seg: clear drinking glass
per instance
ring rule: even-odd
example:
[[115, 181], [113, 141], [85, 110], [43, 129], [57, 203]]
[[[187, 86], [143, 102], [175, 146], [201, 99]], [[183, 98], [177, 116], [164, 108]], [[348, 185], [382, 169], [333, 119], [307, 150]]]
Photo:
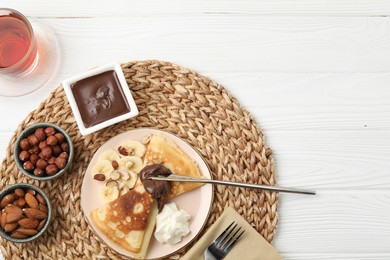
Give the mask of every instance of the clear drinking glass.
[[45, 84], [56, 72], [58, 65], [58, 45], [53, 32], [49, 27], [36, 19], [32, 18], [28, 19], [21, 13], [13, 9], [7, 8], [0, 8], [0, 96], [19, 96], [27, 94], [37, 89]]

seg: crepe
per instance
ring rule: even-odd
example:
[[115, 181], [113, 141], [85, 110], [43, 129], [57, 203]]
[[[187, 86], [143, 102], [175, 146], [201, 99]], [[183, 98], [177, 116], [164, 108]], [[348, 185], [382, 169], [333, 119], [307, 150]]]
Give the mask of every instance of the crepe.
[[132, 253], [132, 257], [139, 259], [145, 258], [146, 253], [153, 231], [158, 211], [157, 204], [148, 192], [146, 192], [142, 184], [138, 183], [136, 187], [117, 199], [99, 208], [93, 210], [90, 214], [91, 219], [98, 229], [105, 234], [107, 238]]
[[[147, 148], [144, 161], [144, 166], [154, 164], [161, 164], [170, 170], [173, 174], [182, 175], [190, 177], [203, 178], [195, 162], [176, 145], [172, 140], [161, 134], [156, 134], [152, 135]], [[204, 184], [192, 182], [172, 182], [171, 191], [165, 198], [167, 200], [171, 199], [189, 191], [190, 191], [203, 185]]]

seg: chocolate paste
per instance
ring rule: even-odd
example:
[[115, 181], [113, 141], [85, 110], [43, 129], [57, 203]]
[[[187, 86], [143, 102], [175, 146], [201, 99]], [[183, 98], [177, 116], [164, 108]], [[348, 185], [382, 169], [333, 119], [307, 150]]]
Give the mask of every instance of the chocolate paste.
[[145, 190], [151, 194], [153, 198], [157, 199], [159, 208], [161, 210], [165, 202], [163, 197], [170, 193], [171, 189], [171, 185], [169, 181], [154, 180], [148, 179], [151, 177], [160, 175], [164, 176], [168, 176], [172, 174], [170, 170], [164, 166], [160, 164], [152, 164], [154, 165], [149, 165], [143, 168], [140, 173], [141, 182], [144, 184]]
[[114, 70], [105, 72], [83, 79], [72, 84], [71, 88], [82, 118], [85, 127], [90, 127], [98, 124], [126, 113], [130, 112], [130, 108], [119, 82], [117, 75]]

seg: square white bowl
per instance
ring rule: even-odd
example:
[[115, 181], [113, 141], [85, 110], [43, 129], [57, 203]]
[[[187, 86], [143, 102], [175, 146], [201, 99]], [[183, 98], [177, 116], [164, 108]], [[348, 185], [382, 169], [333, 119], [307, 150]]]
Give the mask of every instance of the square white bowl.
[[[136, 105], [131, 93], [129, 89], [124, 75], [120, 65], [116, 63], [117, 64], [109, 64], [98, 67], [90, 70], [86, 72], [72, 77], [63, 81], [62, 84], [64, 90], [72, 110], [76, 120], [77, 124], [82, 135], [87, 135], [102, 129], [109, 126], [128, 119], [134, 117], [139, 113]], [[126, 100], [128, 103], [130, 110], [129, 112], [107, 120], [103, 122], [97, 124], [90, 127], [85, 126], [81, 116], [80, 111], [75, 99], [71, 86], [75, 83], [83, 79], [88, 78], [111, 70], [114, 70], [119, 80], [120, 86], [122, 90]]]

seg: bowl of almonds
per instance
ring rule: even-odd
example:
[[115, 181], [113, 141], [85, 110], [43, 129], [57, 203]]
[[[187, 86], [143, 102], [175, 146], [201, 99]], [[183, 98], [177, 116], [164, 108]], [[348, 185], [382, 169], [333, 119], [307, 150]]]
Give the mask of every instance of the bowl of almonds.
[[26, 128], [17, 139], [14, 148], [14, 158], [17, 166], [22, 173], [31, 178], [39, 180], [50, 180], [58, 177], [68, 170], [72, 162], [73, 156], [73, 145], [70, 137], [63, 129], [56, 125], [49, 123], [38, 123]]
[[1, 221], [0, 236], [12, 242], [21, 243], [29, 242], [41, 236], [45, 231], [50, 223], [52, 210], [50, 202], [48, 198], [41, 189], [33, 185], [23, 183], [19, 183], [7, 187], [0, 192], [0, 199]]

